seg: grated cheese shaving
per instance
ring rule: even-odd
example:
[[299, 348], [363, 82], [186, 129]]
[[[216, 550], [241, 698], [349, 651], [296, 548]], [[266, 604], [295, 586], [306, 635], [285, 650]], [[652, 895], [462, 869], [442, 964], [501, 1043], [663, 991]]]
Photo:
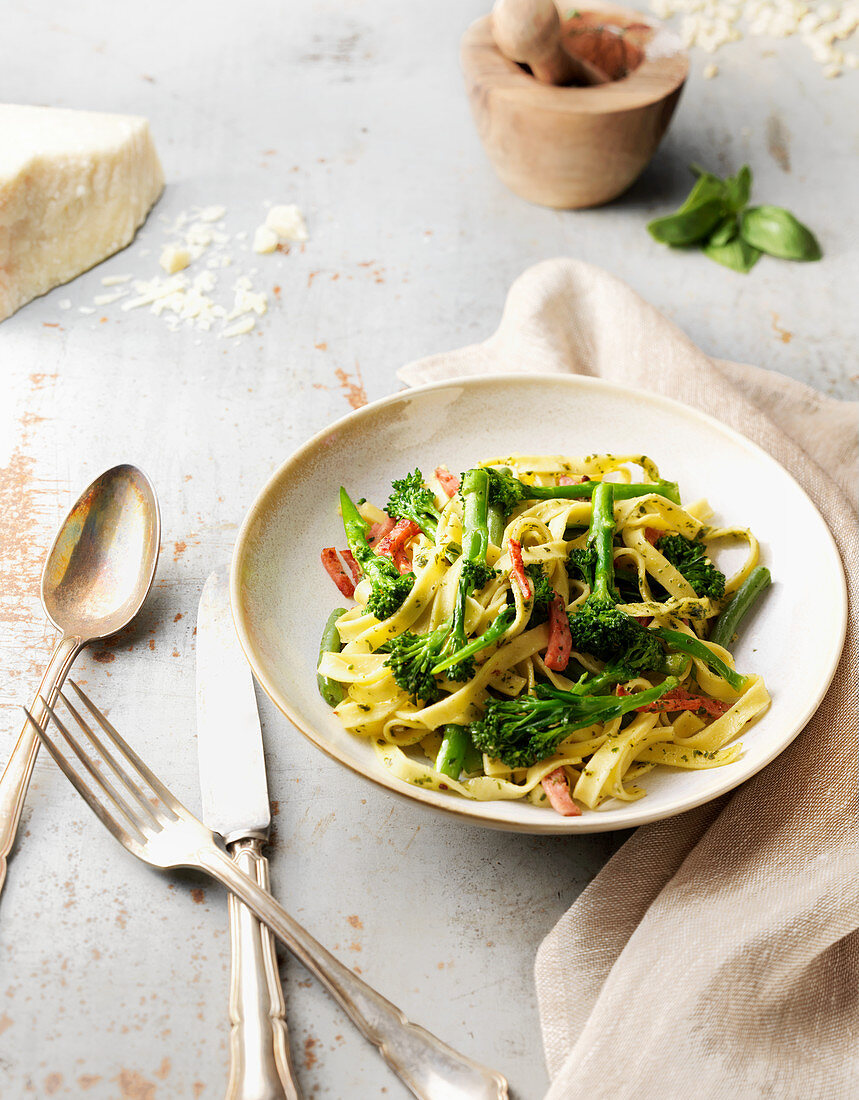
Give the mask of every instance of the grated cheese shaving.
[[[650, 0], [651, 10], [661, 19], [679, 18], [679, 32], [684, 47], [697, 47], [712, 55], [725, 45], [741, 40], [745, 35], [783, 38], [798, 36], [806, 43], [815, 61], [822, 64], [825, 77], [837, 77], [846, 69], [856, 69], [859, 64], [859, 54], [852, 50], [845, 50], [838, 44], [854, 37], [859, 27], [859, 0], [848, 0], [844, 3], [807, 3], [802, 0]], [[716, 75], [715, 66], [708, 65], [703, 75], [709, 79]]]

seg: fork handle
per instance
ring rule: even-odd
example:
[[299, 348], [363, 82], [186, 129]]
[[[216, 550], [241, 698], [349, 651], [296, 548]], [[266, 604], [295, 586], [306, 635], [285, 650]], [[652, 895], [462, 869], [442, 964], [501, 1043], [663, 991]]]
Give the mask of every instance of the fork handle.
[[[229, 912], [231, 939], [230, 1021], [230, 1074], [225, 1100], [302, 1100], [291, 1061], [283, 995], [272, 934], [232, 892], [229, 896]], [[262, 839], [245, 838], [227, 846], [232, 860], [263, 889], [270, 890], [268, 862], [262, 852]]]
[[[0, 778], [0, 892], [5, 882], [8, 858], [14, 843], [40, 743], [39, 737], [28, 717]], [[31, 714], [37, 723], [42, 724], [46, 718], [45, 699], [52, 706], [71, 666], [83, 646], [80, 637], [63, 635], [56, 645], [42, 679], [31, 708]]]
[[401, 1011], [341, 963], [288, 914], [272, 896], [239, 868], [222, 849], [213, 844], [197, 851], [198, 866], [210, 873], [246, 904], [317, 978], [340, 1005], [365, 1037], [376, 1046], [387, 1063], [419, 1100], [508, 1100], [507, 1083], [503, 1076], [458, 1053], [420, 1026], [410, 1022]]

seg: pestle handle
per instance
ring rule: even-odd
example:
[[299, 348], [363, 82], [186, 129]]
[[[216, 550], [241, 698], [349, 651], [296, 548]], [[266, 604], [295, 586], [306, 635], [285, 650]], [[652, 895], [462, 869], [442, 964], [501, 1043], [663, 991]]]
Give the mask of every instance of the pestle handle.
[[495, 0], [492, 13], [492, 25], [495, 42], [502, 54], [515, 63], [528, 65], [536, 79], [542, 83], [558, 85], [574, 84], [595, 85], [609, 82], [608, 76], [594, 66], [569, 54], [562, 45], [560, 19], [553, 0]]

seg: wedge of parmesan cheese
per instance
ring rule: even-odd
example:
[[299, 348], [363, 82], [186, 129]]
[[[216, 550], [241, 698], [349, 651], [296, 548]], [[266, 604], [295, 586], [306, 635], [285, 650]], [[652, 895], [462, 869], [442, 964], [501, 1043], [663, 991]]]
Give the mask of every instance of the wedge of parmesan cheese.
[[163, 172], [145, 118], [62, 109], [0, 104], [0, 321], [33, 298], [69, 280], [127, 245], [163, 190]]

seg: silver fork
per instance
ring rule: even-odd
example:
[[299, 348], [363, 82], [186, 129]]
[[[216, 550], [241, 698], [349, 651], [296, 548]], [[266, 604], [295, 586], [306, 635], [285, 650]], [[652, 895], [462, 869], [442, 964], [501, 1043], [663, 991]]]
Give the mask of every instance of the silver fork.
[[272, 896], [236, 865], [219, 842], [220, 838], [200, 822], [167, 789], [74, 682], [69, 682], [101, 732], [100, 737], [63, 692], [60, 697], [98, 757], [85, 749], [44, 699], [45, 710], [93, 783], [91, 787], [49, 733], [25, 710], [29, 719], [51, 756], [109, 831], [131, 852], [147, 863], [161, 868], [190, 867], [205, 871], [236, 895], [292, 952], [315, 975], [415, 1096], [425, 1100], [508, 1100], [506, 1078], [460, 1054], [421, 1027], [410, 1022], [400, 1010], [344, 966], [287, 913]]

